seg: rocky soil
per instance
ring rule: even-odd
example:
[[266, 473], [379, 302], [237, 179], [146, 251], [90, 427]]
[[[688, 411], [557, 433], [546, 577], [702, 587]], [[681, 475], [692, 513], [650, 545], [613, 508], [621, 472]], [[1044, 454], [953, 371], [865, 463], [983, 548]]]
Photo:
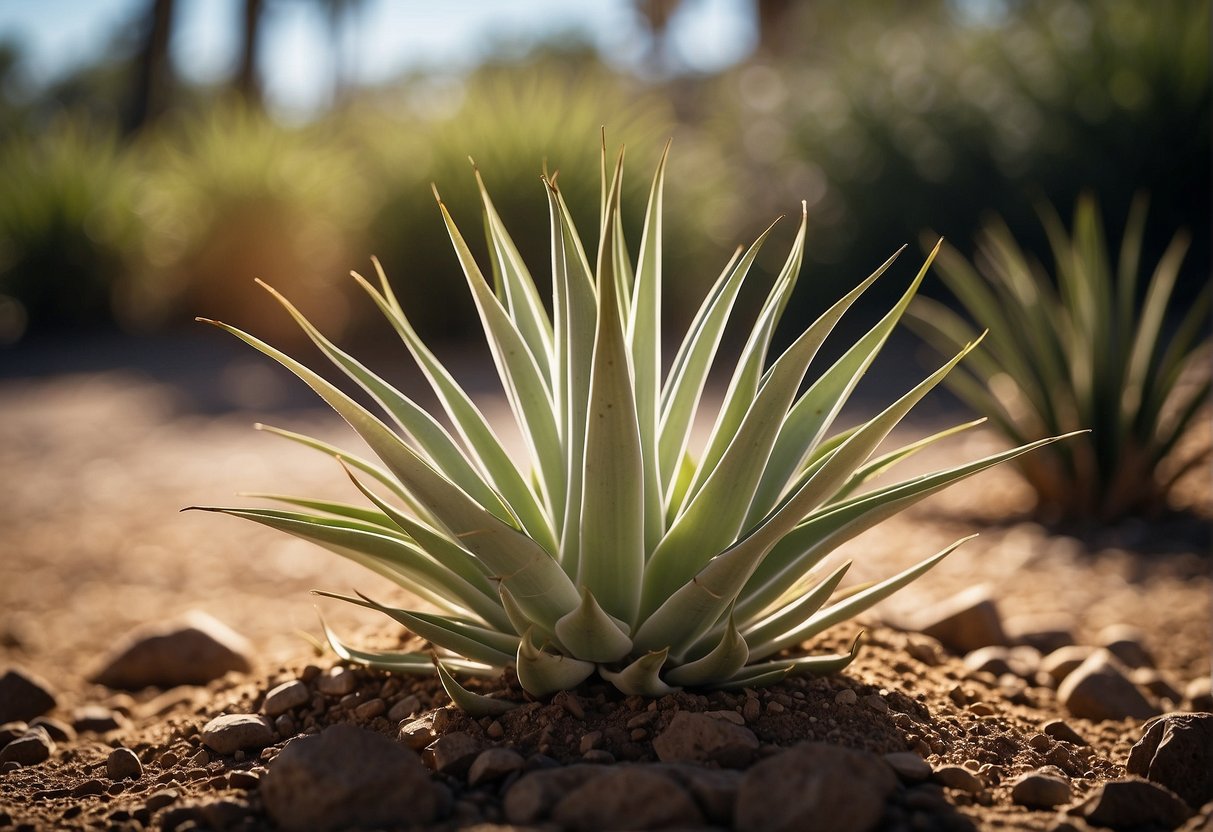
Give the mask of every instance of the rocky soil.
[[[229, 502], [236, 488], [352, 499], [331, 460], [247, 428], [266, 412], [205, 414], [184, 406], [170, 386], [125, 373], [86, 374], [0, 382], [0, 820], [0, 829], [745, 829], [1204, 829], [1213, 824], [1209, 535], [1213, 504], [1207, 469], [1190, 476], [1177, 498], [1183, 512], [1161, 522], [1060, 534], [1022, 519], [1030, 498], [1012, 470], [989, 471], [847, 545], [856, 581], [884, 576], [974, 530], [983, 534], [863, 621], [839, 627], [809, 650], [838, 650], [864, 628], [865, 648], [844, 674], [740, 692], [683, 692], [650, 702], [594, 684], [490, 718], [474, 719], [451, 708], [438, 683], [345, 666], [313, 644], [320, 631], [307, 589], [360, 590], [400, 602], [402, 593], [328, 553], [229, 518], [177, 511], [188, 504]], [[379, 647], [412, 644], [397, 625], [326, 600], [324, 619], [353, 640]], [[279, 413], [277, 424], [351, 445], [343, 426], [324, 413], [296, 410]], [[912, 464], [925, 468], [999, 447], [995, 436], [978, 432]], [[518, 702], [526, 699], [509, 675], [468, 685]], [[916, 422], [901, 437], [924, 435], [933, 425]]]

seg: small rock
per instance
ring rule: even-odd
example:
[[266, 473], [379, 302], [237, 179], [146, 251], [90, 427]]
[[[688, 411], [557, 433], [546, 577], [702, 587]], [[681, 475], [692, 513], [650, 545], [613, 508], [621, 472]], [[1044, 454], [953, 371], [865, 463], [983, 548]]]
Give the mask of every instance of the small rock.
[[522, 770], [526, 760], [517, 752], [507, 748], [490, 748], [480, 753], [473, 762], [468, 772], [468, 784], [474, 786], [484, 782], [489, 782], [498, 780], [513, 772]]
[[1097, 643], [1117, 657], [1120, 662], [1129, 668], [1154, 667], [1154, 659], [1145, 644], [1145, 633], [1138, 628], [1129, 625], [1115, 624], [1102, 629], [1097, 638]]
[[386, 710], [386, 704], [381, 698], [376, 698], [365, 701], [354, 708], [354, 716], [361, 721], [368, 721], [384, 714]]
[[388, 718], [394, 722], [398, 723], [410, 717], [418, 711], [421, 705], [419, 697], [415, 695], [410, 694], [393, 705], [388, 712]]
[[742, 772], [731, 769], [712, 769], [690, 764], [657, 764], [649, 767], [674, 779], [692, 797], [709, 824], [727, 828], [731, 825], [734, 805], [743, 776]]
[[247, 640], [213, 617], [200, 611], [192, 611], [173, 621], [141, 626], [130, 632], [103, 660], [91, 680], [112, 688], [135, 690], [147, 687], [171, 688], [180, 685], [203, 685], [232, 671], [246, 673], [252, 669], [251, 646]]
[[227, 783], [232, 788], [246, 791], [250, 791], [258, 788], [260, 781], [259, 773], [252, 771], [238, 770], [230, 771], [227, 777]]
[[925, 665], [932, 667], [938, 666], [942, 661], [940, 656], [941, 644], [935, 639], [919, 634], [913, 634], [908, 639], [906, 646], [907, 653], [913, 658]]
[[55, 743], [43, 730], [31, 729], [27, 733], [6, 745], [0, 752], [0, 763], [12, 762], [24, 766], [36, 765], [47, 760], [55, 750]]
[[76, 740], [76, 731], [71, 725], [52, 717], [42, 716], [31, 720], [30, 727], [42, 727], [55, 742], [70, 742]]
[[921, 632], [936, 639], [949, 648], [959, 653], [968, 653], [979, 648], [994, 645], [1003, 645], [1007, 643], [997, 606], [988, 587], [976, 586], [931, 607], [915, 623]]
[[1158, 710], [1127, 677], [1123, 668], [1110, 652], [1103, 650], [1098, 650], [1062, 681], [1058, 689], [1058, 698], [1071, 714], [1078, 717], [1096, 720], [1119, 720], [1128, 717], [1143, 719], [1157, 714]]
[[23, 721], [12, 721], [0, 725], [0, 748], [2, 748], [10, 742], [24, 735], [29, 730], [29, 725]]
[[401, 725], [398, 736], [399, 740], [415, 751], [420, 751], [434, 741], [437, 735], [434, 726], [433, 714], [431, 713]]
[[1038, 669], [1052, 679], [1054, 685], [1060, 684], [1063, 680], [1095, 652], [1095, 648], [1084, 645], [1069, 645], [1052, 652], [1042, 658]]
[[73, 727], [77, 732], [102, 734], [125, 727], [128, 723], [123, 715], [106, 707], [97, 705], [85, 705], [75, 710], [73, 714]]
[[1129, 678], [1133, 683], [1159, 700], [1167, 700], [1173, 704], [1178, 704], [1183, 700], [1183, 696], [1163, 673], [1152, 667], [1138, 667], [1130, 670]]
[[1068, 782], [1059, 777], [1030, 770], [1013, 782], [1011, 795], [1014, 803], [1033, 809], [1051, 809], [1070, 800], [1071, 790]]
[[609, 769], [601, 776], [590, 779], [561, 798], [552, 809], [549, 817], [564, 828], [575, 831], [656, 829], [675, 827], [695, 827], [703, 824], [704, 817], [690, 796], [671, 779], [646, 766], [629, 766]]
[[275, 758], [261, 781], [260, 793], [268, 814], [277, 825], [288, 832], [326, 831], [352, 828], [418, 826], [433, 822], [438, 810], [438, 794], [415, 752], [374, 732], [343, 723], [326, 728], [320, 734], [291, 740]]
[[1013, 672], [1008, 660], [1010, 653], [1009, 648], [1003, 646], [991, 645], [973, 651], [965, 655], [963, 662], [966, 668], [973, 672], [985, 672], [998, 676]]
[[1154, 828], [1174, 829], [1186, 820], [1193, 814], [1190, 808], [1176, 795], [1164, 787], [1140, 778], [1131, 777], [1120, 780], [1112, 781], [1099, 785], [1088, 799], [1071, 811], [1082, 816], [1091, 824], [1119, 829]]
[[1071, 726], [1063, 720], [1052, 720], [1044, 724], [1042, 728], [1043, 733], [1058, 741], [1070, 743], [1077, 746], [1087, 746], [1088, 742]]
[[845, 706], [850, 706], [856, 704], [858, 700], [858, 695], [852, 688], [844, 688], [835, 695], [834, 701], [838, 704]]
[[1191, 711], [1208, 712], [1213, 711], [1213, 680], [1208, 674], [1192, 680], [1185, 686], [1184, 697]]
[[106, 791], [107, 787], [103, 781], [94, 778], [84, 781], [76, 786], [71, 791], [72, 797], [81, 797], [98, 795], [102, 794]]
[[506, 818], [510, 823], [522, 826], [538, 823], [546, 819], [557, 801], [586, 782], [609, 770], [603, 766], [576, 764], [564, 767], [544, 768], [527, 773], [515, 782], [506, 792], [503, 806]]
[[932, 773], [932, 769], [929, 763], [917, 754], [911, 751], [884, 754], [883, 758], [903, 782], [912, 783], [922, 782], [929, 778]]
[[346, 696], [355, 690], [357, 681], [354, 673], [343, 667], [338, 666], [330, 669], [328, 673], [317, 678], [316, 687], [322, 693], [329, 696]]
[[1075, 643], [1073, 628], [1074, 620], [1072, 616], [1065, 614], [1028, 614], [1008, 617], [1004, 622], [1004, 628], [1011, 643], [1033, 647], [1041, 653], [1046, 654]]
[[755, 697], [751, 696], [747, 697], [742, 707], [742, 716], [747, 723], [753, 723], [757, 721], [761, 714], [761, 702]]
[[128, 778], [134, 780], [141, 779], [143, 772], [142, 764], [134, 752], [127, 748], [121, 747], [112, 751], [107, 757], [106, 766], [107, 775], [111, 781], [121, 781]]
[[897, 779], [887, 764], [874, 755], [821, 743], [805, 743], [761, 761], [745, 772], [735, 801], [733, 827], [741, 832], [798, 832], [811, 823], [813, 828], [827, 832], [864, 832], [878, 828], [886, 800], [897, 788]]
[[297, 679], [279, 685], [269, 691], [266, 695], [262, 710], [267, 716], [276, 717], [292, 709], [305, 704], [309, 701], [310, 695], [306, 685]]
[[1126, 766], [1127, 771], [1164, 786], [1184, 800], [1191, 808], [1198, 808], [1213, 799], [1213, 714], [1208, 713], [1192, 714], [1170, 714], [1150, 723], [1144, 735], [1131, 749]]
[[149, 811], [153, 813], [165, 807], [170, 805], [180, 798], [180, 794], [175, 789], [161, 789], [149, 795], [145, 802], [145, 804]]
[[947, 765], [936, 769], [933, 773], [933, 779], [943, 786], [971, 793], [980, 793], [984, 787], [982, 780], [974, 773], [963, 766]]
[[654, 750], [661, 762], [713, 762], [726, 767], [742, 767], [752, 759], [759, 746], [759, 741], [750, 729], [726, 720], [715, 718], [703, 713], [679, 711], [667, 727], [652, 742]]
[[273, 730], [267, 720], [256, 714], [230, 714], [217, 717], [209, 721], [201, 730], [201, 737], [204, 744], [219, 754], [231, 754], [240, 750], [260, 748], [273, 743]]
[[0, 723], [19, 721], [27, 722], [52, 710], [56, 705], [56, 700], [48, 684], [36, 675], [21, 668], [11, 667], [0, 678]]
[[434, 771], [454, 776], [460, 776], [467, 772], [473, 762], [484, 748], [481, 741], [466, 732], [454, 731], [440, 736], [425, 748], [422, 758], [423, 762]]

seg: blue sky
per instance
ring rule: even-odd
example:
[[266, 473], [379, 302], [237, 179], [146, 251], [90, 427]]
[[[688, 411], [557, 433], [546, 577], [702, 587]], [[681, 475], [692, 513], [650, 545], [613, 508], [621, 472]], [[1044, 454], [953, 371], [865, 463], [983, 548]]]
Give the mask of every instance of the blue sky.
[[[352, 80], [376, 82], [413, 67], [457, 71], [473, 66], [494, 42], [526, 44], [556, 32], [581, 31], [615, 64], [637, 65], [644, 48], [643, 33], [630, 0], [364, 0], [360, 13], [347, 30], [344, 50]], [[24, 74], [37, 87], [101, 56], [117, 36], [144, 12], [148, 0], [0, 0], [0, 40], [17, 41], [25, 55]], [[270, 0], [264, 27], [262, 72], [271, 104], [284, 113], [305, 114], [324, 105], [330, 94], [335, 60], [325, 18], [315, 4], [300, 0]], [[742, 58], [753, 46], [755, 35], [748, 0], [688, 0], [672, 25], [674, 56], [690, 70], [715, 70]], [[177, 68], [191, 80], [209, 82], [224, 80], [235, 66], [241, 0], [178, 0], [172, 51]]]

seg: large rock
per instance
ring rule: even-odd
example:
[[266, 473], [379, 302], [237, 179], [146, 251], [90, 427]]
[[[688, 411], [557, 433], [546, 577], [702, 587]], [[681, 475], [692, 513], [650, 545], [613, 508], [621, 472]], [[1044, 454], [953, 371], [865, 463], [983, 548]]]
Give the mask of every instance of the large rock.
[[622, 766], [609, 768], [601, 776], [593, 777], [561, 798], [551, 810], [550, 817], [564, 828], [576, 832], [592, 832], [596, 830], [639, 830], [695, 827], [703, 824], [704, 817], [690, 796], [671, 779], [661, 774], [652, 766]]
[[975, 586], [937, 604], [920, 614], [914, 621], [915, 628], [939, 641], [953, 651], [964, 654], [990, 645], [1005, 645], [1008, 640], [1003, 628], [1000, 613], [989, 589], [984, 586]]
[[178, 619], [139, 627], [132, 631], [112, 650], [92, 677], [92, 681], [114, 688], [133, 690], [149, 687], [167, 688], [182, 685], [203, 685], [231, 671], [246, 672], [252, 670], [251, 647], [248, 641], [221, 622], [203, 612], [191, 611]]
[[1188, 819], [1193, 813], [1183, 800], [1165, 788], [1147, 780], [1136, 778], [1128, 778], [1104, 783], [1096, 789], [1087, 800], [1072, 811], [1083, 816], [1090, 824], [1117, 829], [1174, 829]]
[[523, 776], [514, 783], [505, 794], [504, 807], [505, 816], [510, 823], [518, 825], [534, 824], [546, 819], [551, 810], [564, 795], [575, 790], [590, 780], [604, 774], [609, 769], [600, 765], [576, 764], [570, 766], [534, 771]]
[[759, 746], [759, 741], [751, 730], [726, 719], [712, 716], [708, 714], [679, 711], [667, 727], [651, 742], [659, 759], [663, 762], [713, 762], [726, 767], [740, 767], [751, 761]]
[[438, 810], [438, 795], [423, 764], [412, 750], [375, 732], [341, 723], [326, 729], [319, 734], [291, 740], [273, 761], [261, 782], [260, 792], [269, 815], [284, 831], [296, 832], [383, 827], [411, 827], [433, 822]]
[[1158, 708], [1150, 702], [1128, 677], [1126, 671], [1110, 652], [1100, 649], [1093, 653], [1058, 686], [1058, 698], [1073, 716], [1095, 720], [1121, 720], [1128, 717], [1143, 719], [1159, 714]]
[[1191, 808], [1196, 809], [1213, 799], [1213, 714], [1207, 713], [1167, 715], [1151, 723], [1143, 736], [1131, 749], [1126, 766], [1128, 773], [1139, 775], [1166, 787], [1183, 799]]
[[810, 827], [819, 832], [863, 832], [877, 828], [883, 814], [885, 801], [897, 786], [896, 776], [885, 762], [874, 755], [819, 743], [806, 743], [761, 761], [746, 772], [740, 787], [734, 811], [734, 827], [742, 832], [798, 832]]
[[28, 722], [52, 710], [56, 705], [56, 700], [48, 685], [36, 675], [22, 669], [14, 667], [8, 669], [0, 679], [0, 724], [18, 721]]

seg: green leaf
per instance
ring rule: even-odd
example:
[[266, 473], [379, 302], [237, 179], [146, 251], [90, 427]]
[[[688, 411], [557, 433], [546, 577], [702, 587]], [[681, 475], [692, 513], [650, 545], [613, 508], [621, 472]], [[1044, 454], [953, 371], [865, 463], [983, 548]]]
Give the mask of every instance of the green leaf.
[[525, 690], [535, 696], [544, 696], [562, 690], [572, 689], [589, 677], [595, 670], [595, 663], [544, 650], [534, 644], [534, 633], [528, 630], [523, 636], [519, 644], [516, 661], [516, 669], [519, 681]]
[[749, 648], [746, 640], [738, 630], [730, 613], [718, 644], [701, 658], [675, 667], [666, 674], [666, 680], [669, 684], [684, 687], [691, 687], [709, 685], [718, 680], [733, 677], [749, 660]]
[[438, 677], [445, 691], [455, 705], [473, 718], [493, 717], [501, 715], [519, 707], [519, 703], [489, 697], [472, 692], [461, 686], [445, 668], [442, 661], [435, 658], [434, 663]]
[[660, 672], [665, 663], [669, 653], [668, 648], [647, 653], [638, 658], [619, 671], [612, 671], [605, 667], [599, 667], [599, 674], [626, 695], [636, 695], [652, 697], [663, 696], [678, 690], [662, 681]]
[[601, 608], [588, 588], [582, 587], [582, 604], [556, 622], [555, 632], [564, 648], [575, 658], [591, 662], [612, 662], [624, 659], [633, 644], [624, 629]]

